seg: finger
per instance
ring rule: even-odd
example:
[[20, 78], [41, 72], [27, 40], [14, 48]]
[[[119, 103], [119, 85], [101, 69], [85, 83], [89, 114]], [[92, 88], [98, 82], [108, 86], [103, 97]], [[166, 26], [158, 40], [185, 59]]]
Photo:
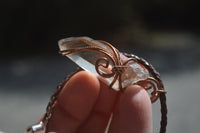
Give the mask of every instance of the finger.
[[100, 82], [100, 93], [96, 103], [89, 117], [82, 127], [80, 128], [79, 132], [82, 133], [101, 133], [105, 132], [105, 130], [107, 126], [110, 116], [113, 111], [113, 109], [115, 105], [115, 103], [119, 94], [118, 92], [110, 88], [106, 85], [104, 83]]
[[52, 131], [60, 133], [72, 133], [76, 132], [79, 127], [86, 119], [89, 115], [97, 99], [99, 93], [100, 87], [98, 79], [88, 72], [83, 71], [74, 75], [68, 82], [64, 87], [59, 96], [56, 104], [54, 109], [52, 113], [52, 116], [48, 125], [48, 131]]
[[151, 133], [152, 131], [152, 113], [151, 102], [149, 97], [147, 93], [142, 87], [134, 85], [135, 86], [129, 86], [124, 93], [125, 94], [122, 94], [120, 98], [119, 103], [113, 115], [113, 118], [111, 124], [109, 133]]

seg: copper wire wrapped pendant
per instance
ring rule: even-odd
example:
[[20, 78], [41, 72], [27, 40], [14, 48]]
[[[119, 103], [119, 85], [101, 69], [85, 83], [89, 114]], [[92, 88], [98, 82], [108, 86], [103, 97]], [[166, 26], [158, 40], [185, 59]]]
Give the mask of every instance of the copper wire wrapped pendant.
[[144, 66], [142, 62], [138, 62], [139, 58], [135, 56], [127, 57], [121, 53], [115, 48], [110, 44], [104, 41], [94, 40], [88, 37], [71, 37], [69, 38], [63, 39], [59, 41], [59, 46], [61, 54], [68, 57], [78, 65], [85, 70], [90, 72], [95, 75], [106, 84], [112, 88], [118, 91], [119, 90], [123, 91], [126, 87], [132, 84], [137, 84], [143, 86], [147, 90], [151, 90], [150, 98], [152, 102], [156, 101], [161, 93], [165, 93], [161, 80], [157, 81], [154, 77], [150, 77], [151, 72], [148, 71], [148, 67]]

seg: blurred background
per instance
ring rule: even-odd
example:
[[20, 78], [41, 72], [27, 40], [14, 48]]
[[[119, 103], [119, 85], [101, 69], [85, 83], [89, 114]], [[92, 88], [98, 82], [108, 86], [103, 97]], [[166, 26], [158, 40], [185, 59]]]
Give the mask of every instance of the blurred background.
[[[59, 39], [74, 36], [88, 36], [95, 39], [108, 41], [122, 52], [132, 53], [144, 58], [149, 62], [160, 72], [167, 91], [168, 117], [168, 123], [167, 132], [172, 133], [195, 133], [200, 131], [199, 123], [200, 117], [199, 111], [200, 109], [200, 100], [199, 96], [200, 92], [199, 84], [200, 78], [200, 21], [199, 16], [200, 10], [198, 1], [192, 0], [179, 0], [175, 1], [169, 0], [155, 0], [151, 1], [145, 0], [76, 0], [52, 0], [44, 1], [36, 0], [32, 1], [18, 0], [0, 1], [0, 101], [0, 130], [9, 133], [20, 133], [24, 132], [26, 127], [36, 121], [44, 112], [50, 96], [54, 91], [56, 87], [62, 79], [77, 67], [74, 63], [58, 54], [58, 48], [57, 43]], [[160, 106], [158, 100], [153, 106], [153, 112], [154, 132], [158, 132], [160, 119]]]

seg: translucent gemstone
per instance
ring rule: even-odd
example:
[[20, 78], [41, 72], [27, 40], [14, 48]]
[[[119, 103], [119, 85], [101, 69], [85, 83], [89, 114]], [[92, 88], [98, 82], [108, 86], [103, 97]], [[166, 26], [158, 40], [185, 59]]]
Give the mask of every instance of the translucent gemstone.
[[[100, 71], [103, 73], [107, 74], [112, 73], [112, 69], [114, 65], [110, 58], [104, 54], [100, 53], [96, 51], [77, 51], [66, 55], [66, 56], [82, 68], [87, 71], [93, 74], [106, 84], [109, 85], [111, 84], [114, 78], [115, 77], [112, 77], [106, 78], [99, 75], [95, 68], [96, 61], [101, 58], [104, 57], [108, 58], [109, 64], [108, 68], [100, 67]], [[60, 51], [64, 51], [66, 50], [79, 48], [92, 47], [96, 46], [94, 47], [100, 48], [106, 51], [110, 54], [114, 54], [110, 47], [109, 47], [102, 43], [98, 41], [96, 41], [88, 37], [72, 37], [70, 38], [63, 39], [59, 41], [59, 45]], [[144, 80], [148, 78], [149, 74], [149, 73], [146, 69], [136, 62], [132, 61], [128, 63], [127, 63], [123, 73], [121, 75], [122, 84], [122, 88], [124, 88], [140, 80]], [[113, 84], [112, 88], [118, 91], [119, 89], [119, 80], [118, 80]], [[121, 61], [124, 62], [128, 59], [127, 58], [121, 54], [120, 55]], [[106, 64], [102, 60], [101, 64]]]
[[136, 62], [130, 62], [128, 65], [128, 66], [122, 74], [122, 87], [126, 87], [130, 85], [135, 83], [140, 80], [144, 80], [148, 78], [149, 77], [149, 73], [146, 68], [145, 70], [141, 65]]

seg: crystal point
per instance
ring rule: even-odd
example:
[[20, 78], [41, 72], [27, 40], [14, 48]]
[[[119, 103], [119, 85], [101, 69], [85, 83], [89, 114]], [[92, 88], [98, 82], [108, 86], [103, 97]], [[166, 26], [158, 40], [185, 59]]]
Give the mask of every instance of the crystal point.
[[[111, 68], [112, 68], [114, 64], [111, 58], [108, 58], [108, 56], [100, 52], [91, 50], [80, 50], [64, 55], [66, 56], [82, 68], [98, 77], [101, 81], [108, 85], [110, 85], [115, 77], [111, 76], [113, 77], [102, 77], [96, 70], [95, 66], [98, 59], [106, 57], [108, 60], [109, 64], [105, 71], [105, 68], [106, 64], [105, 61], [101, 61], [102, 66], [100, 68], [100, 72], [106, 74], [110, 74], [111, 72]], [[107, 52], [111, 57], [115, 56], [112, 54], [114, 54], [111, 48], [100, 42], [92, 39], [88, 37], [73, 37], [69, 38], [63, 39], [59, 41], [59, 45], [60, 51], [64, 51], [74, 49], [91, 48], [95, 47], [96, 48], [101, 48], [102, 50]], [[148, 78], [149, 77], [149, 73], [146, 69], [136, 62], [134, 61], [130, 61], [132, 62], [127, 63], [125, 68], [122, 74], [121, 73], [122, 88], [124, 88], [130, 85], [135, 83], [140, 80], [144, 80]], [[119, 86], [119, 80], [118, 80], [113, 84], [112, 88], [118, 91], [120, 89]], [[120, 59], [122, 63], [123, 64], [128, 58], [121, 54], [120, 55]]]

